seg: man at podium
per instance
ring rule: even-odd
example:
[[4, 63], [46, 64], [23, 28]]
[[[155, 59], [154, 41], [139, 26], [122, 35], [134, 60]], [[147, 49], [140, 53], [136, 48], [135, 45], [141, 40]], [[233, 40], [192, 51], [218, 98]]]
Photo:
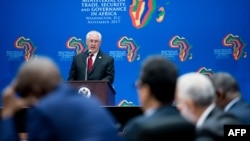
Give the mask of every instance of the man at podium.
[[115, 74], [114, 67], [114, 58], [104, 53], [100, 50], [101, 40], [102, 42], [102, 36], [100, 32], [93, 30], [88, 32], [86, 36], [86, 40], [87, 50], [74, 56], [69, 73], [68, 80], [68, 81], [81, 80], [107, 80], [112, 84], [114, 80], [114, 72]]

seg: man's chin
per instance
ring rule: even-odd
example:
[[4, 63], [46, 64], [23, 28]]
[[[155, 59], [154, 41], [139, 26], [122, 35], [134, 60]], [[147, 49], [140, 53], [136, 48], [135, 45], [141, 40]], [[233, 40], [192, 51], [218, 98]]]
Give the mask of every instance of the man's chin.
[[91, 50], [94, 54], [97, 50], [95, 48], [91, 48], [88, 50]]
[[186, 120], [190, 122], [195, 124], [195, 121], [194, 117], [193, 117], [190, 115], [182, 115]]

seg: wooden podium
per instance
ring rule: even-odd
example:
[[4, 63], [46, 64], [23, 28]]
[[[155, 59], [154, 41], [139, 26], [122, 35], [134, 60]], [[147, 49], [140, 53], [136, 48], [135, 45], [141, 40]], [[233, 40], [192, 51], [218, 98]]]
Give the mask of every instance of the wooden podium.
[[114, 106], [115, 100], [115, 91], [113, 87], [110, 83], [109, 81], [103, 80], [89, 80], [85, 81], [67, 81], [65, 82], [71, 84], [71, 85], [79, 90], [82, 88], [87, 88], [91, 91], [91, 95], [93, 95], [95, 96], [102, 102], [103, 106]]

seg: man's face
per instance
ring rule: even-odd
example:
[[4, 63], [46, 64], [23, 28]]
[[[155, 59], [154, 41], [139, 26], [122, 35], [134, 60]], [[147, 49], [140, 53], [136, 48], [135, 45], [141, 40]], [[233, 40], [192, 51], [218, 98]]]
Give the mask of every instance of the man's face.
[[228, 100], [225, 93], [221, 90], [217, 90], [216, 93], [216, 101], [215, 102], [218, 107], [222, 109], [224, 109], [229, 102], [231, 100]]
[[138, 97], [139, 97], [139, 101], [142, 107], [142, 109], [146, 110], [148, 107], [147, 105], [148, 101], [149, 99], [150, 101], [149, 96], [150, 94], [149, 93], [148, 86], [144, 84], [142, 84], [139, 80], [136, 84]]
[[88, 49], [92, 51], [92, 53], [94, 53], [98, 52], [101, 44], [101, 41], [98, 35], [99, 34], [91, 34], [87, 40], [86, 41], [86, 42]]
[[176, 93], [176, 97], [177, 107], [179, 110], [182, 116], [187, 120], [193, 123], [195, 123], [196, 119], [193, 112], [189, 109], [191, 109], [190, 105], [191, 106], [188, 102], [177, 94]]
[[27, 97], [30, 94], [32, 90], [31, 89], [31, 81], [32, 77], [28, 77], [26, 73], [23, 73], [19, 74], [15, 82], [16, 82], [15, 85], [15, 90], [18, 94], [19, 96], [25, 98], [23, 97]]

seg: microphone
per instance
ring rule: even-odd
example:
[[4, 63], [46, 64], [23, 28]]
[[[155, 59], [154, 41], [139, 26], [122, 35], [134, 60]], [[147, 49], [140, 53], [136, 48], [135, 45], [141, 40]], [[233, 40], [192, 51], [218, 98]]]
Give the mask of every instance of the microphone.
[[[86, 60], [85, 74], [85, 81], [89, 80], [88, 79], [88, 75], [87, 77], [88, 73], [88, 56]], [[88, 50], [87, 53], [87, 54], [89, 57], [92, 52], [92, 50]]]
[[92, 50], [88, 50], [87, 55], [88, 53], [88, 57], [92, 52]]

